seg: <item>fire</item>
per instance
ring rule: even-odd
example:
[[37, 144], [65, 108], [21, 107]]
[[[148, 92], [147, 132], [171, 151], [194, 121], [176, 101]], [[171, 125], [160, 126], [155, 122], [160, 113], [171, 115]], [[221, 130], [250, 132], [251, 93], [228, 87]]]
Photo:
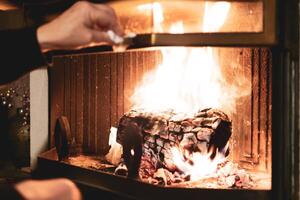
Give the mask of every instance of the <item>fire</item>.
[[[209, 107], [220, 108], [228, 107], [228, 103], [232, 101], [232, 89], [224, 86], [220, 67], [214, 55], [214, 51], [211, 47], [199, 48], [173, 47], [171, 48], [162, 48], [163, 61], [156, 69], [145, 76], [143, 82], [136, 89], [132, 97], [133, 107], [154, 111], [172, 109], [176, 112], [183, 112], [188, 114], [192, 114], [201, 109]], [[209, 2], [205, 2], [205, 11], [203, 27], [204, 32], [216, 31], [220, 29], [225, 20], [230, 8], [230, 3], [224, 2], [219, 2], [215, 3]], [[153, 11], [154, 30], [159, 32], [163, 30], [162, 25], [164, 19], [163, 10], [159, 3], [153, 3], [152, 7]], [[170, 26], [169, 33], [184, 33], [184, 26], [182, 21], [178, 21]]]
[[147, 4], [143, 4], [138, 6], [138, 9], [143, 12], [152, 11], [153, 25], [153, 31], [157, 33], [162, 32], [163, 32], [162, 23], [164, 22], [164, 18], [163, 11], [161, 4], [157, 2], [153, 2], [155, 3]]
[[173, 161], [178, 169], [187, 175], [190, 175], [190, 180], [193, 181], [199, 180], [199, 179], [207, 177], [212, 176], [216, 173], [218, 165], [226, 160], [225, 156], [217, 151], [216, 155], [214, 159], [210, 159], [212, 152], [206, 154], [202, 154], [198, 152], [194, 152], [189, 155], [185, 154], [183, 157], [183, 153], [177, 147], [173, 147], [171, 150], [173, 157]]
[[[175, 112], [192, 115], [201, 109], [211, 107], [224, 109], [231, 107], [229, 102], [234, 102], [234, 96], [230, 87], [226, 86], [223, 80], [221, 70], [218, 61], [215, 57], [214, 49], [209, 47], [199, 48], [174, 47], [170, 48], [161, 48], [163, 58], [162, 62], [156, 69], [145, 76], [143, 82], [136, 88], [132, 97], [133, 109], [143, 109], [147, 111], [163, 111], [171, 109]], [[215, 172], [219, 163], [224, 161], [225, 157], [222, 153], [218, 153], [212, 161], [210, 158], [211, 153], [203, 154], [196, 152], [189, 155], [183, 155], [179, 148], [173, 147], [171, 151], [173, 156], [174, 163], [179, 170], [186, 174], [191, 176], [191, 180], [195, 180], [210, 175]], [[231, 4], [227, 2], [205, 2], [204, 21], [202, 27], [203, 32], [215, 32], [219, 30], [225, 21], [230, 8]], [[162, 6], [158, 3], [153, 3], [151, 6], [153, 13], [154, 32], [163, 32], [164, 15]], [[182, 21], [171, 24], [169, 32], [179, 34], [184, 32], [184, 25]]]
[[203, 32], [217, 32], [224, 23], [227, 17], [230, 7], [231, 4], [227, 2], [220, 2], [212, 3], [206, 2], [205, 7], [204, 17], [203, 22]]

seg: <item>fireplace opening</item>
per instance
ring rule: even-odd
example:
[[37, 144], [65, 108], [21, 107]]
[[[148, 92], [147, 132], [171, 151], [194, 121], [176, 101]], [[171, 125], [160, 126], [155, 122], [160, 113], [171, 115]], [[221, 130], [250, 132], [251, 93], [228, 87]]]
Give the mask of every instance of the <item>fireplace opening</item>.
[[[53, 56], [53, 66], [50, 71], [50, 125], [51, 137], [50, 142], [52, 147], [56, 146], [58, 156], [52, 151], [43, 157], [48, 159], [113, 177], [124, 177], [128, 180], [133, 180], [139, 183], [164, 188], [189, 188], [235, 189], [271, 191], [272, 182], [272, 48], [264, 47], [260, 40], [253, 40], [252, 46], [260, 43], [259, 47], [242, 47], [243, 41], [248, 44], [254, 34], [266, 34], [272, 29], [263, 23], [266, 10], [261, 1], [245, 2], [215, 2], [193, 1], [160, 1], [148, 3], [121, 1], [113, 1], [109, 4], [115, 8], [126, 31], [141, 34], [150, 34], [152, 47], [126, 50], [125, 52], [100, 52]], [[64, 132], [66, 146], [61, 149], [62, 140], [57, 140], [57, 121], [61, 116], [65, 116], [69, 124]], [[198, 35], [205, 36], [209, 35], [215, 43], [203, 46], [203, 37], [198, 44]], [[181, 37], [180, 44], [176, 46], [176, 37]], [[163, 46], [164, 38], [170, 46]], [[219, 37], [216, 33], [224, 34], [224, 38]], [[230, 46], [232, 39], [238, 42]], [[228, 45], [215, 45], [220, 42]], [[124, 3], [129, 6], [124, 10]], [[190, 9], [179, 9], [183, 6]], [[197, 12], [200, 8], [203, 12]]]
[[118, 53], [111, 52], [54, 57], [54, 67], [51, 72], [51, 131], [53, 137], [56, 119], [63, 114], [69, 119], [73, 149], [63, 162], [73, 165], [117, 176], [128, 176], [145, 183], [168, 187], [207, 188], [234, 188], [267, 190], [271, 189], [271, 159], [272, 121], [271, 116], [272, 104], [271, 100], [272, 58], [271, 50], [265, 48], [220, 48], [200, 47], [196, 48], [178, 47], [135, 50]]

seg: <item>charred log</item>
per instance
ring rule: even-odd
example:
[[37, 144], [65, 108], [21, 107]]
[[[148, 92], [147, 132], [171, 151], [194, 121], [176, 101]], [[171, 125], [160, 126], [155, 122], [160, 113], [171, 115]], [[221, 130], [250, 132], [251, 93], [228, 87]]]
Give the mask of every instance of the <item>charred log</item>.
[[[160, 167], [165, 168], [172, 172], [176, 171], [176, 167], [173, 162], [171, 148], [174, 147], [178, 147], [188, 152], [199, 152], [205, 154], [209, 152], [211, 153], [211, 158], [213, 159], [218, 151], [221, 153], [228, 155], [228, 150], [225, 148], [232, 133], [231, 121], [227, 115], [221, 111], [216, 109], [207, 109], [199, 111], [195, 116], [187, 116], [183, 114], [177, 114], [171, 111], [161, 112], [157, 113], [151, 112], [145, 112], [141, 110], [137, 111], [133, 110], [123, 116], [119, 122], [117, 137], [117, 142], [123, 146], [124, 150], [123, 158], [129, 170], [136, 170], [140, 164], [139, 160], [147, 161], [147, 165], [149, 165], [157, 171]], [[134, 149], [134, 155], [132, 155], [132, 149]], [[137, 175], [133, 172], [130, 172], [134, 175]]]

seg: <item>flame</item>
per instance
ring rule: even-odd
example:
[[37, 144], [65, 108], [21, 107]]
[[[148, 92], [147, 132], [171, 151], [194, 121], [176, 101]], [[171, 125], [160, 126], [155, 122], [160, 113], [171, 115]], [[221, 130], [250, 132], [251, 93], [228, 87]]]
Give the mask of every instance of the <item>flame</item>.
[[[199, 48], [174, 47], [170, 48], [162, 48], [161, 51], [163, 58], [162, 62], [156, 69], [145, 76], [142, 83], [136, 88], [132, 97], [133, 109], [143, 109], [150, 112], [167, 110], [171, 109], [178, 113], [193, 114], [201, 109], [211, 107], [224, 109], [232, 102], [234, 102], [234, 96], [230, 88], [224, 83], [219, 63], [215, 56], [214, 49], [209, 47]], [[218, 164], [224, 161], [225, 157], [222, 151], [218, 151], [213, 160], [210, 159], [211, 151], [205, 154], [198, 152], [188, 152], [173, 146], [171, 150], [173, 157], [173, 161], [179, 170], [186, 174], [191, 176], [191, 180], [195, 180], [213, 174], [217, 169]], [[227, 17], [231, 4], [227, 2], [205, 2], [204, 21], [202, 27], [203, 32], [216, 32], [221, 28]], [[151, 7], [153, 15], [154, 32], [163, 32], [164, 15], [163, 7], [158, 3], [153, 3]], [[175, 23], [171, 24], [169, 32], [176, 34], [184, 33], [184, 25], [182, 21], [178, 21]]]
[[[209, 47], [201, 48], [171, 47], [173, 48], [161, 48], [163, 58], [163, 62], [156, 69], [145, 76], [142, 83], [136, 88], [131, 100], [135, 110], [140, 108], [151, 111], [171, 109], [177, 112], [183, 112], [187, 114], [192, 114], [203, 108], [211, 107], [224, 109], [224, 107], [228, 106], [228, 102], [232, 102], [232, 92], [229, 87], [224, 87], [220, 66], [215, 58], [213, 49]], [[205, 2], [205, 14], [203, 26], [203, 30], [207, 32], [212, 31], [216, 31], [220, 29], [225, 20], [230, 8], [230, 3], [224, 2], [219, 2], [215, 3], [209, 2]], [[153, 15], [154, 31], [162, 31], [162, 24], [164, 21], [163, 9], [159, 3], [152, 3]], [[183, 21], [178, 21], [170, 26], [169, 33], [184, 33]]]
[[163, 29], [161, 25], [164, 21], [163, 9], [162, 8], [160, 4], [156, 2], [152, 4], [153, 8], [152, 11], [153, 9], [153, 26], [154, 32], [163, 32]]
[[210, 2], [206, 2], [205, 5], [205, 9], [203, 23], [203, 32], [217, 32], [224, 23], [226, 19], [231, 6], [231, 4], [227, 2], [215, 2], [217, 3]]
[[172, 147], [171, 149], [173, 161], [177, 168], [181, 171], [186, 175], [190, 175], [190, 179], [191, 181], [195, 181], [200, 179], [214, 175], [216, 173], [218, 165], [226, 160], [225, 155], [221, 153], [220, 154], [218, 150], [214, 159], [210, 159], [212, 152], [210, 152], [206, 154], [202, 154], [199, 152], [193, 152], [189, 155], [185, 154], [185, 156], [184, 157], [182, 151], [180, 151], [180, 149], [176, 147]]
[[163, 11], [161, 4], [157, 2], [153, 2], [153, 3], [139, 5], [137, 8], [142, 12], [148, 12], [149, 10], [152, 11], [153, 30], [153, 32], [159, 33], [163, 32], [163, 30], [162, 23], [164, 22], [164, 18]]

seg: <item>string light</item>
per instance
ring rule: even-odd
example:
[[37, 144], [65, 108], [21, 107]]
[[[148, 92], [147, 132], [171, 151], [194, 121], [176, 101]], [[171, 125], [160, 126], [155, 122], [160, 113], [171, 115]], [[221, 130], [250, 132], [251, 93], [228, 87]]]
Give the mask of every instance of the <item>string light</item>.
[[25, 87], [27, 86], [18, 86], [14, 87], [11, 87], [0, 90], [0, 106], [4, 107], [6, 110], [7, 108], [8, 116], [6, 116], [15, 120], [15, 122], [13, 122], [17, 128], [17, 134], [29, 134], [30, 120], [30, 103], [29, 90]]

